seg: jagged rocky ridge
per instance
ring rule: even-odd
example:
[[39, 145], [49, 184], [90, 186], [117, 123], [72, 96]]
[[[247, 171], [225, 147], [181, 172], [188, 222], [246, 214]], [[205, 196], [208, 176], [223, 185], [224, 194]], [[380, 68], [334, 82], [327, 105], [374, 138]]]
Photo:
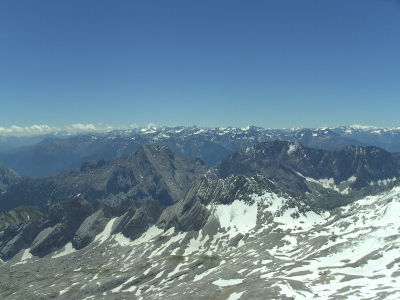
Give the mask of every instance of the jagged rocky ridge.
[[129, 199], [139, 200], [151, 197], [158, 200], [162, 205], [171, 204], [180, 200], [197, 177], [207, 171], [208, 167], [202, 160], [172, 153], [169, 148], [164, 146], [152, 145], [148, 146], [142, 146], [135, 152], [131, 154], [110, 162], [104, 160], [84, 162], [79, 169], [63, 172], [54, 176], [35, 179], [26, 178], [22, 181], [11, 186], [6, 193], [0, 195], [0, 207], [4, 211], [23, 205], [35, 205], [45, 208], [55, 203], [67, 200], [79, 194], [87, 200], [91, 201], [98, 199], [111, 205], [118, 205], [121, 201]]
[[[276, 141], [260, 143], [243, 149], [234, 153], [223, 160], [211, 170], [212, 174], [224, 178], [232, 174], [250, 176], [261, 174], [276, 183], [280, 188], [308, 199], [315, 205], [327, 208], [332, 208], [349, 203], [360, 197], [381, 191], [400, 175], [400, 153], [390, 153], [378, 147], [345, 146], [341, 151], [331, 151], [306, 147], [297, 142]], [[63, 172], [54, 176], [36, 179], [24, 178], [18, 183], [11, 185], [0, 197], [1, 210], [5, 211], [21, 205], [37, 205], [44, 208], [60, 201], [65, 201], [79, 194], [89, 201], [98, 199], [111, 205], [118, 205], [122, 200], [131, 199], [139, 200], [149, 197], [159, 200], [164, 206], [175, 203], [184, 197], [186, 192], [197, 177], [210, 169], [201, 159], [176, 154], [165, 146], [150, 145], [141, 147], [134, 153], [110, 162], [103, 160], [84, 162], [78, 170]]]
[[[352, 298], [395, 299], [400, 296], [399, 282], [400, 268], [398, 259], [400, 252], [400, 235], [398, 222], [400, 215], [400, 189], [398, 184], [381, 194], [367, 197], [331, 211], [314, 209], [301, 199], [287, 193], [261, 175], [256, 177], [232, 176], [223, 179], [205, 175], [198, 179], [182, 201], [161, 211], [152, 206], [160, 207], [157, 201], [129, 202], [124, 209], [113, 208], [99, 202], [90, 203], [78, 198], [53, 206], [48, 219], [41, 221], [42, 229], [33, 240], [25, 243], [18, 253], [0, 265], [0, 296], [4, 299], [46, 299], [50, 298], [65, 299], [81, 298], [86, 299], [188, 299], [337, 299]], [[21, 233], [39, 226], [29, 222], [13, 228], [19, 233], [13, 238], [8, 232], [8, 240], [17, 240]], [[76, 224], [68, 236], [58, 234], [72, 224]], [[52, 249], [50, 241], [62, 242]], [[136, 230], [122, 232], [129, 225]], [[67, 213], [73, 206], [76, 210], [74, 214]], [[149, 215], [149, 211], [157, 211], [159, 215]], [[87, 241], [79, 247], [76, 241]], [[1, 254], [6, 253], [2, 243]]]
[[172, 206], [164, 207], [158, 201], [151, 199], [139, 201], [124, 201], [118, 206], [110, 206], [100, 201], [89, 202], [78, 196], [68, 201], [58, 203], [51, 207], [48, 213], [44, 213], [41, 219], [35, 218], [6, 228], [1, 236], [0, 251], [0, 257], [4, 260], [10, 259], [25, 247], [29, 247], [29, 253], [38, 256], [43, 256], [62, 247], [71, 242], [73, 248], [80, 249], [93, 242], [96, 235], [103, 231], [108, 221], [113, 218], [117, 218], [114, 223], [110, 233], [122, 233], [124, 237], [134, 239], [141, 235], [152, 224], [165, 231], [172, 229], [183, 232], [198, 231], [205, 226], [211, 216], [213, 210], [212, 206], [219, 205], [228, 205], [235, 201], [242, 201], [249, 205], [255, 205], [254, 195], [261, 195], [267, 192], [290, 199], [287, 204], [291, 207], [296, 207], [301, 212], [311, 211], [311, 207], [298, 198], [297, 200], [281, 190], [269, 180], [261, 175], [249, 178], [242, 175], [232, 175], [227, 178], [223, 179], [208, 175], [204, 175], [199, 177], [183, 199]]
[[251, 195], [264, 192], [265, 190], [272, 191], [280, 195], [282, 191], [268, 179], [261, 175], [257, 175], [249, 178], [242, 175], [232, 175], [222, 179], [211, 175], [205, 175], [198, 178], [189, 190], [185, 197], [175, 205], [166, 208], [163, 212], [157, 224], [158, 227], [167, 230], [173, 227], [177, 230], [182, 231], [200, 230], [206, 223], [210, 215], [210, 211], [207, 207], [210, 203], [229, 204], [236, 200], [241, 200], [247, 202], [252, 202]]
[[213, 173], [223, 178], [233, 174], [242, 174], [248, 176], [261, 173], [282, 188], [316, 201], [316, 204], [326, 208], [332, 208], [349, 203], [358, 197], [374, 193], [386, 188], [388, 184], [400, 177], [400, 153], [390, 153], [380, 148], [372, 146], [365, 147], [348, 145], [339, 151], [331, 151], [306, 147], [297, 142], [276, 141], [261, 143], [248, 147], [229, 156], [223, 160], [213, 169]]

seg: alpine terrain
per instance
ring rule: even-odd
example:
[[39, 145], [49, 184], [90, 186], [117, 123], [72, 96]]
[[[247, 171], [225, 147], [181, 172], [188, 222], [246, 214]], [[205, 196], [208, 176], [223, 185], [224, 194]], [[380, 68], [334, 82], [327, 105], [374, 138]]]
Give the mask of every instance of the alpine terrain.
[[[78, 166], [46, 177], [33, 178], [19, 175], [5, 166], [0, 166], [0, 231], [0, 299], [306, 299], [400, 299], [400, 152], [389, 152], [366, 141], [351, 144], [358, 136], [342, 136], [333, 129], [305, 130], [282, 130], [279, 139], [272, 135], [266, 138], [267, 131], [255, 128], [228, 130], [229, 134], [210, 134], [210, 139], [203, 137], [211, 131], [193, 127], [190, 135], [184, 127], [172, 129], [175, 133], [181, 131], [185, 138], [172, 137], [169, 127], [152, 133], [152, 142], [146, 142], [146, 134], [121, 133], [109, 143], [98, 142], [102, 146], [91, 152], [84, 147], [74, 148], [74, 159]], [[91, 159], [79, 162], [79, 150]], [[283, 135], [304, 137], [302, 142]], [[155, 142], [161, 133], [170, 137]], [[53, 145], [54, 140], [47, 139], [42, 145]], [[77, 137], [56, 140], [61, 144]], [[259, 132], [258, 138], [251, 138], [250, 132]], [[106, 138], [92, 135], [88, 141]], [[32, 153], [28, 145], [24, 151]]]

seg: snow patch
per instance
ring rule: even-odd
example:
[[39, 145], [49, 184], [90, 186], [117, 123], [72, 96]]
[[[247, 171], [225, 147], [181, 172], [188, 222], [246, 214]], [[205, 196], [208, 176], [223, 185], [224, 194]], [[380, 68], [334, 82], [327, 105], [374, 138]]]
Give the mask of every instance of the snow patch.
[[33, 256], [30, 252], [30, 248], [27, 248], [26, 250], [25, 248], [20, 261], [21, 262], [15, 263], [15, 265], [20, 264], [24, 264], [28, 261], [26, 260], [33, 258]]
[[289, 144], [289, 149], [288, 147], [287, 154], [289, 155], [296, 151], [297, 147], [298, 149], [298, 144], [296, 143], [292, 144]]
[[95, 237], [94, 241], [98, 241], [101, 243], [105, 242], [111, 235], [111, 233], [112, 227], [116, 219], [117, 218], [113, 218], [111, 219], [110, 219], [103, 231]]
[[73, 247], [72, 242], [69, 242], [58, 252], [54, 255], [51, 257], [54, 258], [61, 257], [72, 253], [76, 251]]
[[232, 204], [226, 205], [222, 204], [215, 206], [214, 210], [214, 214], [219, 220], [221, 226], [228, 230], [229, 227], [232, 233], [236, 233], [236, 232], [244, 234], [248, 232], [256, 226], [257, 216], [257, 202], [252, 205], [247, 205], [244, 201], [236, 200], [231, 203]]
[[234, 292], [229, 296], [230, 297], [226, 299], [229, 300], [236, 300], [240, 299], [240, 298], [244, 292], [240, 292], [238, 293]]
[[239, 284], [243, 282], [243, 279], [230, 279], [226, 280], [222, 279], [220, 279], [213, 282], [211, 282], [215, 285], [222, 287], [233, 285], [235, 285]]
[[357, 178], [354, 175], [347, 179], [347, 180], [340, 182], [337, 186], [335, 183], [333, 178], [330, 178], [316, 179], [304, 176], [302, 174], [298, 173], [296, 173], [306, 179], [307, 181], [319, 184], [323, 186], [325, 188], [334, 190], [342, 194], [346, 194], [347, 195], [350, 191], [350, 185], [354, 182], [355, 182]]

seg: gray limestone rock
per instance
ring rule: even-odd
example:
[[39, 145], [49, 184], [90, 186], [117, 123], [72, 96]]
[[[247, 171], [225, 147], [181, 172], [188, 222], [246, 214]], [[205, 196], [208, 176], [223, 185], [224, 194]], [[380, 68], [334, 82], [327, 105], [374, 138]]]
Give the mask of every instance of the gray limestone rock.
[[131, 202], [132, 205], [129, 208], [123, 215], [116, 220], [113, 231], [115, 233], [121, 232], [124, 236], [133, 239], [135, 238], [147, 229], [152, 224], [156, 223], [161, 213], [164, 208], [159, 203], [159, 202], [152, 199], [149, 199], [138, 202]]
[[41, 231], [35, 239], [32, 244], [30, 248], [30, 252], [35, 255], [42, 256], [40, 255], [46, 254], [53, 249], [57, 249], [63, 246], [68, 242], [64, 234], [64, 229], [62, 224], [57, 224], [53, 227], [48, 227]]
[[23, 249], [29, 248], [30, 253], [35, 256], [42, 257], [65, 246], [67, 243], [72, 242], [73, 248], [79, 250], [89, 245], [95, 239], [96, 235], [102, 232], [111, 218], [116, 218], [112, 233], [121, 233], [127, 237], [133, 239], [137, 237], [149, 227], [149, 225], [156, 223], [164, 207], [157, 201], [153, 199], [149, 199], [141, 201], [123, 201], [119, 207], [111, 207], [99, 201], [89, 202], [80, 197], [76, 197], [68, 201], [57, 203], [49, 211], [41, 220], [27, 222], [7, 227], [0, 235], [0, 259], [7, 260], [18, 254]]
[[75, 249], [79, 249], [83, 248], [92, 242], [97, 234], [99, 234], [105, 227], [109, 219], [105, 218], [103, 210], [99, 210], [94, 213], [85, 219], [77, 231], [72, 241], [72, 244]]
[[42, 223], [39, 219], [35, 221], [29, 221], [19, 224], [10, 226], [4, 229], [4, 230], [0, 235], [0, 257], [4, 260], [10, 259], [18, 253], [21, 249], [29, 247], [29, 246], [42, 229]]
[[166, 230], [174, 226], [178, 230], [183, 231], [200, 230], [206, 223], [210, 215], [207, 205], [211, 203], [218, 204], [228, 204], [237, 199], [241, 199], [245, 201], [250, 199], [249, 195], [264, 190], [272, 190], [279, 192], [278, 188], [268, 180], [262, 176], [255, 176], [250, 178], [240, 175], [237, 176], [233, 175], [223, 179], [209, 175], [204, 175], [199, 177], [190, 189], [183, 200], [165, 209], [159, 219], [157, 226]]

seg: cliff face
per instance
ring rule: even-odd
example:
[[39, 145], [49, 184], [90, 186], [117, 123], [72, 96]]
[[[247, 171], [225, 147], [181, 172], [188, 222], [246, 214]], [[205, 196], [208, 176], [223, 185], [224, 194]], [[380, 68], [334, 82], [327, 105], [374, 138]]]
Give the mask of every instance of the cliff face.
[[0, 165], [0, 195], [4, 193], [5, 193], [9, 186], [20, 181], [21, 179], [21, 177], [15, 172], [8, 168], [7, 168], [1, 164]]
[[163, 205], [169, 205], [178, 201], [183, 197], [190, 186], [200, 174], [204, 174], [209, 168], [202, 160], [172, 153], [169, 148], [160, 146], [142, 146], [134, 153], [110, 162], [104, 160], [84, 162], [79, 170], [67, 171], [53, 176], [36, 179], [25, 178], [21, 183], [10, 186], [4, 194], [0, 195], [1, 209], [5, 211], [21, 205], [35, 205], [45, 208], [61, 201], [66, 201], [79, 194], [87, 200], [91, 201], [98, 199], [110, 205], [118, 205], [122, 201], [130, 199], [141, 200], [150, 197], [156, 199]]
[[128, 201], [124, 202], [118, 207], [111, 207], [101, 201], [89, 202], [80, 197], [76, 197], [71, 200], [55, 204], [40, 220], [32, 220], [13, 225], [6, 228], [0, 236], [0, 257], [4, 260], [10, 259], [27, 246], [29, 246], [31, 254], [41, 257], [63, 247], [68, 243], [71, 242], [74, 249], [81, 249], [93, 242], [97, 234], [102, 232], [107, 224], [111, 219], [115, 219], [115, 226], [110, 228], [110, 232], [120, 232], [129, 238], [133, 238], [145, 231], [149, 225], [155, 223], [160, 215], [163, 208], [158, 201], [150, 199], [144, 200], [139, 202], [135, 201]]
[[257, 174], [261, 174], [273, 181], [281, 188], [303, 196], [310, 195], [310, 199], [320, 200], [324, 202], [324, 197], [336, 197], [338, 201], [337, 206], [341, 205], [367, 194], [375, 193], [387, 187], [388, 183], [400, 177], [400, 162], [398, 153], [393, 154], [377, 147], [346, 146], [341, 151], [331, 151], [306, 147], [297, 142], [275, 141], [255, 145], [234, 153], [223, 160], [213, 168], [213, 173], [223, 178], [233, 174], [241, 174], [247, 176], [253, 176]]
[[182, 231], [200, 230], [207, 222], [211, 214], [211, 208], [216, 205], [230, 204], [235, 200], [240, 200], [246, 202], [252, 202], [252, 195], [268, 192], [273, 192], [279, 194], [284, 194], [277, 186], [263, 176], [259, 175], [250, 178], [242, 175], [231, 175], [223, 179], [210, 175], [204, 175], [199, 177], [189, 190], [184, 199], [172, 206], [166, 208], [163, 212], [157, 224], [158, 227], [167, 230], [173, 227], [177, 230]]

